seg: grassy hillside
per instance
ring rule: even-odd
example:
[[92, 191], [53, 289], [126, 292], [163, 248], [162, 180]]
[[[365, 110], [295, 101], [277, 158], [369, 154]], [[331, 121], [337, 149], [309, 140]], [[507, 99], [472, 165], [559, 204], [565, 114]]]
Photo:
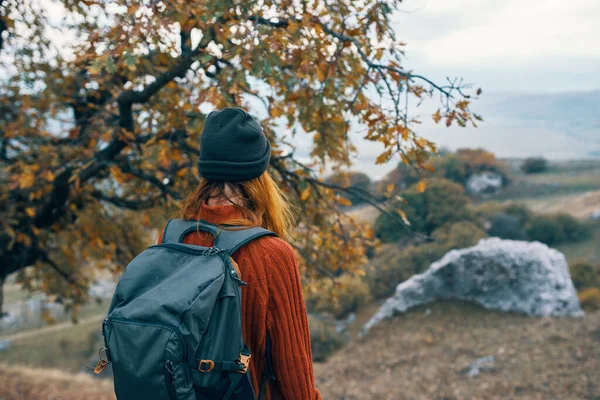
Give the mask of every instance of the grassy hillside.
[[[577, 319], [568, 318], [542, 319], [493, 312], [462, 303], [446, 303], [415, 309], [376, 328], [367, 338], [354, 340], [325, 363], [316, 365], [317, 383], [326, 400], [399, 399], [503, 399], [507, 398], [540, 399], [575, 399], [600, 400], [600, 312]], [[0, 400], [55, 398], [78, 400], [114, 399], [110, 382], [96, 380], [80, 373], [101, 345], [100, 324], [109, 303], [105, 302], [84, 307], [79, 324], [71, 325], [68, 315], [59, 316], [57, 325], [39, 327], [43, 322], [30, 326], [22, 332], [3, 331], [1, 339], [11, 339], [11, 347], [0, 355]], [[513, 173], [513, 184], [497, 196], [476, 201], [516, 202], [525, 204], [536, 212], [568, 212], [581, 219], [587, 219], [595, 209], [600, 208], [600, 162], [594, 161], [553, 163], [550, 172], [534, 175], [524, 175], [517, 170], [521, 160], [509, 160]], [[581, 260], [600, 261], [600, 222], [592, 225], [593, 237], [585, 242], [561, 244], [558, 248], [572, 262]], [[494, 369], [472, 378], [464, 374], [470, 363], [484, 356], [495, 356]], [[371, 304], [357, 311], [357, 322], [349, 327], [350, 336], [355, 337], [360, 328], [378, 308], [378, 304]], [[11, 281], [5, 287], [6, 302], [9, 307], [27, 299], [28, 295]], [[379, 211], [369, 206], [353, 209], [350, 213], [362, 221], [373, 222]]]
[[7, 363], [49, 368], [56, 368], [72, 373], [81, 371], [91, 362], [90, 357], [97, 353], [101, 345], [101, 324], [105, 314], [82, 319], [78, 324], [73, 324], [69, 321], [36, 329], [21, 332], [1, 337], [1, 339], [7, 339], [11, 340], [11, 346], [0, 354], [2, 362]]
[[77, 400], [115, 400], [112, 388], [112, 382], [98, 380], [82, 373], [78, 374], [70, 374], [54, 369], [31, 368], [15, 365], [9, 365], [2, 363], [0, 367], [0, 399], [5, 400]]
[[[582, 318], [535, 318], [489, 311], [465, 303], [452, 302], [417, 308], [406, 314], [384, 322], [369, 333], [367, 337], [355, 340], [325, 363], [316, 366], [317, 383], [325, 399], [365, 400], [370, 399], [428, 399], [558, 399], [600, 399], [600, 311]], [[467, 367], [477, 359], [486, 356], [495, 356], [494, 368], [476, 377], [466, 376]]]
[[[595, 400], [600, 399], [600, 311], [581, 318], [536, 318], [489, 311], [466, 303], [450, 302], [417, 308], [404, 315], [385, 321], [362, 339], [356, 339], [326, 362], [315, 366], [318, 387], [326, 400], [398, 400], [520, 399]], [[98, 380], [80, 373], [72, 374], [49, 368], [34, 368], [11, 365], [0, 364], [0, 399], [6, 400], [68, 399], [73, 400], [114, 400], [110, 381]], [[470, 377], [466, 373], [470, 364], [477, 359], [486, 356], [495, 356], [494, 367], [481, 372], [480, 376]]]

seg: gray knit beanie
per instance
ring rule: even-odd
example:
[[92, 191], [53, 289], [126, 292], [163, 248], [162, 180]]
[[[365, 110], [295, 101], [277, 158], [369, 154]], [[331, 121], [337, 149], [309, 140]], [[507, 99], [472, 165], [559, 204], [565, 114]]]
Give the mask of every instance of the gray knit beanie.
[[259, 124], [244, 110], [237, 108], [227, 108], [212, 112], [207, 116], [200, 142], [200, 152], [197, 164], [200, 175], [209, 180], [230, 181], [237, 181], [253, 179], [261, 175], [267, 170], [270, 160], [271, 146]]

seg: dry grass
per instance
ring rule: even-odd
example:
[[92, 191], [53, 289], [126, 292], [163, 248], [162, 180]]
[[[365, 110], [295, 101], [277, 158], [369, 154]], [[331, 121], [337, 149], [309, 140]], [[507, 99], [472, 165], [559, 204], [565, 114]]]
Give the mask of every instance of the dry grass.
[[0, 364], [0, 399], [5, 400], [114, 400], [112, 382], [107, 380], [99, 380], [83, 373], [70, 374], [54, 369], [31, 368], [22, 366]]
[[552, 213], [565, 212], [569, 213], [575, 217], [581, 219], [588, 219], [594, 211], [600, 209], [600, 190], [583, 193], [571, 194], [562, 196], [533, 198], [520, 200], [518, 202], [526, 205], [536, 212], [541, 213]]
[[[449, 302], [416, 309], [406, 314], [384, 322], [363, 339], [356, 339], [325, 363], [315, 365], [317, 384], [325, 400], [360, 400], [371, 399], [392, 400], [525, 399], [562, 400], [579, 399], [600, 400], [600, 311], [581, 318], [537, 318], [487, 311], [475, 306], [462, 303]], [[82, 373], [70, 374], [53, 369], [37, 368], [0, 364], [0, 400], [115, 400], [110, 380], [99, 380]], [[488, 355], [496, 356], [496, 369], [473, 378], [465, 376], [465, 368], [476, 359]]]
[[9, 338], [12, 342], [11, 346], [0, 354], [0, 359], [6, 363], [18, 365], [26, 365], [51, 369], [56, 368], [65, 371], [75, 373], [81, 370], [92, 361], [89, 359], [95, 355], [101, 344], [99, 340], [103, 315], [82, 320], [77, 325], [69, 322], [47, 326], [43, 328], [21, 332], [4, 338]]
[[[325, 363], [316, 366], [317, 384], [326, 400], [405, 399], [514, 399], [600, 399], [600, 312], [580, 318], [537, 318], [487, 311], [475, 306], [459, 303], [444, 303], [416, 309], [406, 314], [384, 322], [365, 338], [355, 340]], [[496, 357], [496, 369], [473, 378], [464, 375], [465, 368], [476, 359], [491, 355]]]
[[353, 217], [357, 221], [362, 223], [366, 223], [373, 224], [381, 212], [375, 207], [371, 205], [366, 204], [366, 205], [357, 206], [348, 212], [347, 214]]

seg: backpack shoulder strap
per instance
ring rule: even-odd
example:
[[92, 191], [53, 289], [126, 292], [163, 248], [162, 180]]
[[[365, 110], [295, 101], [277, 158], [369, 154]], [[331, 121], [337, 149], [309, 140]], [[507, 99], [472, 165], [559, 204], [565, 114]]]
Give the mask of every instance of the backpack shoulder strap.
[[164, 229], [162, 243], [181, 243], [186, 235], [194, 231], [202, 231], [210, 233], [215, 236], [215, 242], [213, 246], [226, 250], [230, 256], [242, 246], [253, 240], [263, 236], [277, 236], [275, 233], [261, 227], [256, 227], [245, 229], [225, 229], [201, 220], [194, 220], [174, 219], [169, 221]]
[[220, 229], [216, 235], [215, 246], [227, 250], [227, 252], [230, 256], [236, 252], [239, 248], [253, 240], [265, 236], [278, 236], [273, 232], [261, 227], [255, 227], [251, 228], [234, 230], [228, 229]]

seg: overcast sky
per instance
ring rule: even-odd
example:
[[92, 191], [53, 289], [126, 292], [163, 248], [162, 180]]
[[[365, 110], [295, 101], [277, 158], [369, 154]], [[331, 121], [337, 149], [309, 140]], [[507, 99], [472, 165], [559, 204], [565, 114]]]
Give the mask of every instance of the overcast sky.
[[[418, 130], [420, 134], [442, 146], [452, 149], [463, 147], [483, 147], [502, 157], [542, 155], [552, 158], [573, 158], [581, 156], [592, 150], [600, 154], [600, 141], [591, 142], [593, 132], [584, 139], [575, 139], [561, 127], [549, 127], [543, 124], [506, 118], [488, 104], [521, 93], [539, 93], [578, 92], [600, 90], [600, 0], [404, 0], [399, 11], [393, 18], [397, 38], [407, 44], [404, 67], [443, 83], [446, 77], [463, 77], [466, 81], [484, 89], [484, 96], [474, 104], [474, 110], [482, 114], [486, 120], [478, 129], [448, 129], [431, 123], [429, 110], [437, 104], [425, 104], [420, 110], [412, 110], [426, 122]], [[366, 172], [374, 177], [380, 176], [391, 169], [397, 160], [390, 161], [387, 165], [375, 166], [373, 161], [382, 149], [378, 144], [365, 141], [355, 131], [354, 142], [361, 149], [354, 168]], [[298, 155], [309, 155], [311, 141], [301, 135], [293, 140], [298, 147]], [[60, 7], [50, 11], [52, 20], [60, 21], [64, 14]], [[562, 109], [558, 110], [559, 115], [568, 114]], [[526, 102], [523, 107], [537, 107]], [[547, 109], [548, 113], [556, 113], [555, 109]]]
[[401, 7], [402, 11], [395, 16], [395, 29], [399, 38], [407, 43], [407, 56], [405, 66], [442, 79], [448, 75], [465, 77], [469, 81], [483, 87], [485, 91], [555, 92], [560, 91], [586, 91], [600, 88], [600, 0], [405, 0]]
[[[467, 81], [483, 88], [485, 92], [542, 92], [600, 90], [600, 0], [404, 0], [393, 18], [395, 30], [399, 39], [407, 43], [405, 67], [443, 81], [448, 76], [464, 77]], [[52, 20], [58, 22], [64, 15], [63, 7], [47, 7]], [[47, 6], [52, 3], [46, 0], [41, 1]]]

